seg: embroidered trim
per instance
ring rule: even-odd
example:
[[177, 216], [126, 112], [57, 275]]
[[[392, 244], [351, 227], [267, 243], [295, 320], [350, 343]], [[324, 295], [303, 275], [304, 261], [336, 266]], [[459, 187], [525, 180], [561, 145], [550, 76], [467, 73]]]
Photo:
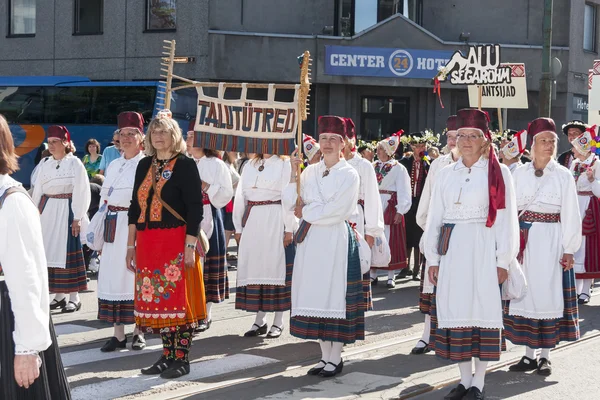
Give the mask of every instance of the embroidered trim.
[[438, 328], [443, 329], [458, 329], [473, 328], [496, 329], [504, 329], [503, 322], [501, 321], [494, 321], [472, 320], [461, 320], [449, 321], [443, 322], [438, 319]]
[[560, 319], [563, 318], [564, 313], [563, 309], [553, 311], [543, 312], [533, 312], [520, 309], [513, 309], [511, 305], [508, 315], [513, 316], [518, 316], [526, 318], [546, 320]]
[[391, 171], [393, 167], [397, 165], [399, 163], [395, 160], [391, 160], [384, 163], [380, 162], [382, 161], [377, 161], [375, 165], [375, 171], [378, 184], [380, 184], [387, 174]]
[[535, 222], [544, 223], [557, 223], [561, 221], [559, 213], [545, 213], [529, 211], [527, 210], [520, 216], [520, 221], [531, 222], [531, 223]]
[[308, 309], [307, 309], [296, 309], [291, 311], [291, 317], [298, 316], [334, 319], [346, 319], [346, 310], [335, 311], [333, 310]]
[[[150, 222], [161, 222], [162, 218], [162, 211], [163, 207], [161, 203], [158, 199], [161, 195], [162, 189], [165, 184], [172, 176], [172, 171], [177, 160], [177, 156], [166, 164], [156, 183], [156, 191], [158, 192], [153, 194], [150, 208]], [[138, 224], [143, 224], [146, 222], [147, 202], [152, 184], [152, 179], [154, 179], [152, 172], [152, 167], [150, 167], [142, 183], [138, 189], [138, 193], [137, 194], [140, 207], [140, 216], [138, 219]]]
[[252, 279], [249, 278], [244, 280], [238, 280], [236, 284], [238, 288], [239, 287], [243, 287], [251, 285], [272, 286], [286, 286], [285, 278], [279, 279], [268, 278]]

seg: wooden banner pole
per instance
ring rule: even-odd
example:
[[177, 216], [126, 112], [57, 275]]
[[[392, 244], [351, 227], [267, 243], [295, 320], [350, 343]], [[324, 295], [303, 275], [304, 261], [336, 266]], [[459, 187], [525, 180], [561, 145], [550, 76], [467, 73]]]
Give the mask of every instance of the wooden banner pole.
[[478, 85], [478, 109], [481, 110], [482, 108], [482, 85]]
[[504, 130], [503, 123], [502, 113], [502, 109], [501, 108], [497, 108], [498, 118], [499, 124], [499, 128], [500, 134], [503, 134]]

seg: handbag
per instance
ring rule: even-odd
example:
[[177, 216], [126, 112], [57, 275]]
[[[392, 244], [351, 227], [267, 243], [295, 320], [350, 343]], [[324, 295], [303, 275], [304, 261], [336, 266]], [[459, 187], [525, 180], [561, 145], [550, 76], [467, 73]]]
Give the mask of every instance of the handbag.
[[502, 285], [502, 300], [517, 300], [522, 298], [527, 293], [528, 287], [526, 278], [523, 270], [517, 260], [513, 259], [509, 265], [507, 280]]
[[[164, 201], [160, 196], [156, 190], [156, 183], [154, 177], [152, 180], [152, 185], [154, 192], [154, 194], [162, 205], [165, 208], [174, 216], [179, 220], [186, 223], [185, 219]], [[199, 244], [202, 251], [201, 253], [207, 254], [210, 248], [209, 240], [205, 232], [199, 227], [197, 236], [197, 240]], [[153, 178], [156, 174], [156, 169], [154, 165], [152, 165]]]
[[87, 246], [91, 249], [95, 251], [101, 251], [105, 242], [104, 234], [105, 228], [105, 221], [108, 209], [107, 202], [105, 202], [94, 216], [90, 222], [87, 228], [85, 238], [86, 238]]
[[361, 266], [361, 274], [365, 274], [370, 271], [371, 265], [371, 248], [361, 234], [353, 229], [356, 235], [359, 253], [360, 262]]
[[391, 260], [391, 251], [385, 233], [380, 236], [375, 238], [374, 245], [371, 251], [371, 266], [379, 268], [387, 268]]

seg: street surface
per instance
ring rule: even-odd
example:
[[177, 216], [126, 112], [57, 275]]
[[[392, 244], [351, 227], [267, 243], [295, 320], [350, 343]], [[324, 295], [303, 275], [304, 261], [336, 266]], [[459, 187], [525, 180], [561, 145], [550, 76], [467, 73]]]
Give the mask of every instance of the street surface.
[[[254, 314], [234, 310], [235, 270], [229, 276], [232, 295], [228, 301], [213, 308], [213, 324], [209, 330], [196, 336], [190, 353], [191, 373], [181, 379], [169, 381], [140, 375], [139, 369], [150, 365], [160, 357], [162, 346], [158, 336], [147, 336], [148, 348], [136, 353], [129, 348], [133, 326], [127, 326], [128, 339], [127, 350], [113, 353], [102, 353], [99, 349], [112, 334], [112, 327], [96, 320], [97, 305], [95, 277], [89, 284], [90, 291], [82, 295], [82, 311], [72, 314], [52, 313], [74, 400], [143, 399], [366, 399], [441, 399], [456, 383], [458, 372], [457, 366], [437, 359], [432, 353], [419, 356], [409, 354], [422, 332], [423, 318], [416, 305], [418, 298], [418, 282], [399, 280], [396, 289], [387, 290], [383, 276], [373, 293], [375, 310], [366, 315], [367, 340], [345, 347], [343, 355], [345, 367], [342, 375], [330, 380], [305, 375], [306, 371], [320, 359], [320, 350], [316, 343], [298, 340], [289, 335], [289, 313], [284, 319], [287, 328], [279, 339], [251, 338], [242, 337], [254, 322]], [[600, 296], [594, 296], [589, 304], [582, 307], [580, 313], [583, 341], [563, 346], [551, 354], [554, 370], [553, 375], [545, 379], [533, 373], [521, 374], [508, 372], [507, 365], [519, 359], [525, 350], [511, 345], [499, 363], [490, 365], [491, 370], [486, 379], [487, 399], [587, 399], [600, 398], [598, 374], [600, 370], [600, 358], [595, 356], [600, 345]], [[268, 323], [270, 327], [273, 316], [269, 314]]]

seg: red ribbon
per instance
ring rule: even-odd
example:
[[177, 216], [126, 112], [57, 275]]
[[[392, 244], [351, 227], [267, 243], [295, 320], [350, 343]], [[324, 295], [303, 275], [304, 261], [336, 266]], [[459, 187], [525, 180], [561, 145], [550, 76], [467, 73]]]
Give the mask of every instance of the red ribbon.
[[403, 135], [404, 134], [404, 130], [400, 129], [400, 130], [396, 132], [391, 136], [397, 136], [399, 137]]
[[[486, 223], [486, 227], [492, 227], [495, 222], [497, 214], [497, 210], [506, 208], [506, 201], [505, 197], [506, 189], [500, 165], [495, 153], [493, 146], [490, 146], [488, 164], [488, 180], [489, 202], [489, 209]], [[486, 138], [491, 142], [492, 140], [490, 132], [488, 130], [485, 134]]]
[[435, 94], [437, 93], [441, 108], [445, 108], [444, 107], [441, 97], [441, 85], [439, 80], [438, 77], [435, 77], [434, 80], [434, 84], [433, 93]]
[[516, 135], [518, 139], [517, 140], [519, 151], [520, 154], [524, 153], [525, 149], [524, 143], [526, 140], [527, 139], [523, 140], [521, 136], [525, 133], [526, 136], [527, 132], [526, 130], [520, 130]]

